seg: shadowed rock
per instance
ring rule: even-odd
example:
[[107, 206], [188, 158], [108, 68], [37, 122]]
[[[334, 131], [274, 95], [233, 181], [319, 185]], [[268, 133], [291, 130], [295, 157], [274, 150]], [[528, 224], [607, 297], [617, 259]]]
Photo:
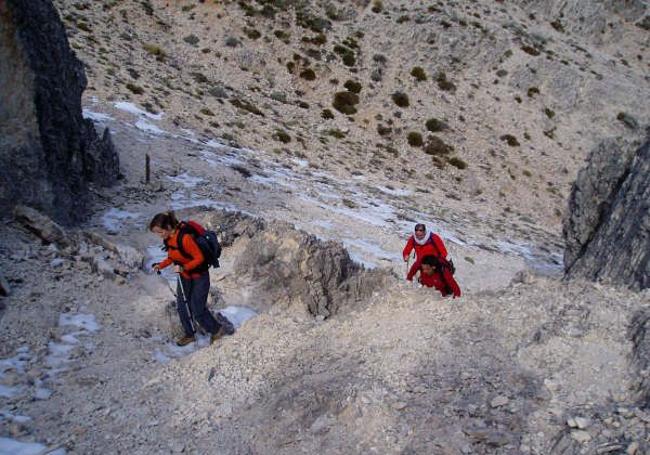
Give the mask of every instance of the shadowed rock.
[[563, 229], [566, 245], [564, 260], [567, 277], [579, 276], [594, 280], [604, 280], [626, 285], [634, 289], [644, 289], [650, 287], [650, 140], [641, 145], [631, 144], [622, 146], [619, 142], [609, 140], [600, 144], [590, 155], [587, 167], [580, 171], [570, 196], [568, 215], [565, 219]]
[[6, 211], [19, 202], [42, 210], [61, 223], [69, 224], [83, 217], [87, 203], [87, 187], [89, 182], [104, 185], [112, 185], [119, 176], [119, 160], [107, 129], [100, 139], [91, 121], [82, 117], [81, 96], [87, 82], [82, 64], [70, 49], [63, 25], [52, 3], [46, 0], [7, 0], [0, 3], [0, 209]]

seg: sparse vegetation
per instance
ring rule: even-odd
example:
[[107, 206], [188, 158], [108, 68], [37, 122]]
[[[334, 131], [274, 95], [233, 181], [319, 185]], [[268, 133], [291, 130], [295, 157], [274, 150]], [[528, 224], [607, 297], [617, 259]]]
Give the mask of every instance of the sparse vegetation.
[[394, 103], [398, 106], [403, 108], [408, 107], [409, 107], [410, 104], [408, 95], [402, 92], [396, 92], [391, 95], [391, 97]]
[[540, 51], [536, 48], [532, 46], [528, 45], [522, 45], [521, 49], [526, 53], [532, 56], [536, 56], [540, 55]]
[[447, 162], [451, 165], [461, 170], [463, 170], [467, 168], [467, 163], [460, 158], [456, 156], [455, 156], [448, 159]]
[[155, 56], [157, 61], [164, 61], [166, 57], [166, 53], [165, 52], [162, 48], [158, 46], [153, 44], [149, 44], [145, 43], [144, 45], [143, 43], [143, 49], [151, 55]]
[[501, 140], [506, 142], [509, 146], [513, 147], [520, 146], [520, 144], [516, 137], [510, 134], [505, 134], [500, 137]]
[[183, 40], [184, 41], [189, 44], [193, 46], [195, 46], [199, 43], [200, 39], [195, 35], [194, 34], [190, 34], [190, 35], [184, 37]]
[[347, 133], [344, 132], [339, 129], [330, 129], [325, 133], [328, 135], [338, 139], [341, 139], [346, 137]]
[[418, 66], [417, 66], [413, 68], [412, 69], [410, 73], [417, 81], [423, 81], [427, 80], [427, 76], [423, 68]]
[[334, 117], [334, 116], [333, 112], [329, 109], [323, 109], [321, 113], [321, 117], [324, 119], [333, 119]]
[[374, 13], [381, 13], [383, 9], [383, 4], [382, 0], [373, 0], [373, 4], [371, 10]]
[[126, 86], [127, 89], [133, 93], [137, 95], [140, 95], [144, 93], [144, 89], [141, 87], [135, 84], [131, 83], [127, 83]]
[[531, 98], [535, 97], [534, 96], [539, 94], [540, 92], [538, 88], [533, 86], [534, 87], [529, 87], [527, 91], [527, 96]]
[[433, 132], [439, 132], [447, 129], [448, 127], [446, 123], [435, 118], [431, 118], [426, 121], [425, 125], [428, 131]]
[[439, 72], [436, 78], [437, 83], [439, 88], [444, 91], [455, 92], [456, 88], [455, 84], [448, 80], [445, 72], [441, 71], [442, 72]]
[[435, 156], [444, 156], [450, 154], [454, 150], [453, 147], [447, 144], [440, 138], [434, 135], [433, 135], [428, 138], [426, 143], [424, 147], [424, 153]]
[[357, 94], [347, 91], [343, 92], [335, 92], [334, 99], [332, 105], [335, 109], [342, 113], [349, 115], [354, 115], [357, 111], [356, 106], [359, 102], [359, 97]]
[[344, 83], [344, 87], [349, 91], [356, 94], [360, 93], [362, 89], [362, 85], [358, 81], [348, 80]]
[[549, 108], [545, 108], [544, 111], [544, 112], [549, 119], [550, 119], [554, 118], [555, 114], [555, 112]]
[[390, 127], [385, 126], [381, 124], [378, 124], [377, 127], [377, 131], [380, 136], [386, 136], [391, 134], [392, 132], [392, 128]]
[[256, 40], [260, 38], [262, 35], [257, 29], [248, 28], [244, 28], [243, 30], [245, 34], [248, 38], [252, 40]]
[[214, 114], [210, 109], [206, 107], [207, 108], [202, 108], [200, 111], [201, 114], [208, 116], [214, 116]]
[[229, 100], [232, 105], [245, 111], [260, 116], [264, 116], [264, 113], [251, 103], [247, 101], [238, 99], [237, 97], [233, 99]]
[[418, 147], [422, 146], [424, 142], [422, 136], [419, 132], [409, 132], [407, 136], [407, 141], [410, 146]]
[[273, 138], [278, 141], [286, 144], [287, 143], [291, 142], [291, 137], [286, 131], [278, 129], [273, 135]]
[[309, 68], [307, 68], [300, 72], [300, 77], [309, 81], [312, 81], [316, 79], [316, 75], [313, 69]]

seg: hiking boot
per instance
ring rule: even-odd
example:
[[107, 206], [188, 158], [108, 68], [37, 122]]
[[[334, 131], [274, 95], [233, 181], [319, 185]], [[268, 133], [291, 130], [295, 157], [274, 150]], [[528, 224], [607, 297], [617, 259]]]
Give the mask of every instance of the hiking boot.
[[210, 344], [212, 344], [214, 343], [220, 339], [225, 335], [225, 331], [224, 331], [223, 327], [220, 327], [217, 332], [211, 335], [211, 339]]
[[187, 345], [195, 341], [195, 337], [193, 336], [182, 336], [184, 337], [180, 338], [176, 341], [177, 346], [182, 347]]

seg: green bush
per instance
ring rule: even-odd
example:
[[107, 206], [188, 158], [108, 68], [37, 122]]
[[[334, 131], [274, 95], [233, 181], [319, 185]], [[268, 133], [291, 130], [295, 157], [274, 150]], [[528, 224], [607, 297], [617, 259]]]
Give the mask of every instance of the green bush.
[[428, 131], [433, 132], [439, 132], [447, 129], [448, 127], [446, 123], [435, 118], [431, 118], [426, 121], [425, 125]]
[[338, 129], [331, 129], [326, 132], [326, 134], [327, 134], [338, 139], [342, 139], [343, 138], [348, 134]]
[[200, 40], [196, 35], [192, 34], [189, 35], [184, 37], [183, 40], [184, 41], [189, 44], [194, 46], [197, 45]]
[[285, 144], [291, 142], [291, 138], [289, 134], [286, 131], [278, 129], [279, 130], [276, 130], [273, 136], [273, 138]]
[[291, 36], [291, 34], [283, 30], [276, 30], [273, 32], [275, 37], [286, 44], [288, 44]]
[[520, 144], [516, 137], [512, 135], [508, 134], [505, 134], [500, 137], [501, 140], [505, 141], [508, 145], [513, 147], [520, 146]]
[[157, 61], [164, 61], [166, 57], [166, 54], [164, 50], [158, 46], [153, 44], [149, 44], [145, 43], [144, 45], [143, 43], [143, 49], [151, 55], [155, 56]]
[[235, 98], [229, 100], [232, 105], [243, 110], [259, 116], [264, 116], [264, 113], [251, 103], [247, 101], [238, 99], [239, 98]]
[[409, 132], [407, 136], [407, 141], [410, 146], [418, 147], [422, 146], [424, 142], [422, 136], [419, 132]]
[[531, 98], [540, 93], [540, 90], [536, 87], [529, 87], [527, 91], [527, 96]]
[[427, 80], [427, 76], [423, 68], [418, 66], [412, 69], [410, 74], [418, 81], [423, 81]]
[[383, 8], [383, 4], [382, 0], [373, 0], [373, 5], [371, 9], [372, 12], [374, 13], [378, 13], [382, 12]]
[[424, 147], [424, 153], [435, 156], [442, 156], [450, 154], [454, 150], [453, 147], [447, 144], [440, 138], [434, 135], [433, 135], [428, 138], [426, 143]]
[[349, 115], [355, 114], [357, 110], [355, 106], [359, 103], [359, 97], [357, 94], [347, 91], [343, 92], [335, 92], [334, 99], [332, 105], [335, 109], [344, 114]]
[[202, 108], [200, 111], [201, 114], [208, 116], [214, 116], [214, 113], [208, 108]]
[[447, 79], [446, 73], [442, 71], [438, 73], [436, 80], [439, 88], [444, 91], [455, 92], [456, 90], [456, 86], [452, 82]]
[[309, 68], [307, 68], [300, 72], [300, 77], [309, 81], [312, 81], [316, 79], [316, 75], [313, 69]]
[[550, 119], [554, 118], [555, 114], [555, 112], [549, 108], [545, 108], [544, 111], [544, 112], [549, 119]]
[[400, 107], [405, 108], [403, 107], [408, 107], [410, 104], [408, 95], [402, 92], [396, 92], [391, 95], [392, 100], [395, 104]]
[[536, 48], [528, 45], [524, 45], [521, 47], [522, 51], [523, 51], [528, 54], [533, 56], [537, 56], [540, 55], [540, 51]]
[[385, 126], [381, 124], [378, 124], [377, 127], [377, 131], [380, 136], [384, 136], [389, 135], [392, 133], [392, 128], [390, 127]]
[[330, 109], [323, 109], [321, 113], [321, 117], [324, 119], [332, 119], [335, 117], [333, 113]]
[[144, 93], [144, 89], [141, 87], [137, 85], [131, 83], [127, 83], [126, 86], [126, 88], [130, 91], [135, 94], [140, 95]]
[[259, 39], [262, 35], [258, 30], [249, 28], [244, 28], [244, 32], [249, 39], [255, 40]]
[[454, 156], [455, 157], [452, 157], [447, 160], [449, 164], [461, 170], [466, 169], [468, 165], [467, 164], [467, 163], [458, 157]]
[[358, 94], [362, 90], [362, 86], [359, 82], [351, 80], [347, 80], [344, 84], [344, 87], [350, 92]]

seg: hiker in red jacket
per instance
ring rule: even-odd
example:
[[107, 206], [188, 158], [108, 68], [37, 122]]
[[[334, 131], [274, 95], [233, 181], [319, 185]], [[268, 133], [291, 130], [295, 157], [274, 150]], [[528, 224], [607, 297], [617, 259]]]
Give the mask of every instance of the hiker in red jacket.
[[[163, 241], [169, 257], [159, 263], [153, 264], [153, 268], [157, 272], [173, 264], [175, 272], [179, 274], [177, 285], [177, 309], [185, 334], [176, 341], [177, 345], [183, 346], [195, 341], [195, 328], [192, 322], [193, 318], [207, 331], [211, 334], [211, 342], [214, 342], [223, 336], [224, 332], [220, 323], [216, 320], [207, 307], [207, 300], [210, 288], [208, 266], [205, 262], [203, 253], [191, 235], [181, 235], [182, 224], [177, 220], [173, 212], [164, 212], [154, 216], [149, 225], [150, 231], [159, 236]], [[179, 245], [179, 240], [182, 236], [182, 245]]]
[[403, 258], [405, 262], [407, 262], [413, 249], [415, 249], [416, 257], [416, 261], [421, 261], [424, 256], [431, 255], [445, 259], [446, 259], [448, 253], [441, 238], [437, 235], [431, 232], [428, 232], [425, 225], [421, 223], [415, 225], [414, 235], [411, 236], [403, 250]]
[[423, 286], [434, 287], [445, 297], [452, 294], [455, 298], [461, 296], [461, 291], [458, 284], [454, 279], [449, 262], [445, 260], [431, 255], [427, 255], [420, 260], [417, 260], [407, 275], [407, 280], [411, 282], [418, 269], [420, 272], [419, 281]]

